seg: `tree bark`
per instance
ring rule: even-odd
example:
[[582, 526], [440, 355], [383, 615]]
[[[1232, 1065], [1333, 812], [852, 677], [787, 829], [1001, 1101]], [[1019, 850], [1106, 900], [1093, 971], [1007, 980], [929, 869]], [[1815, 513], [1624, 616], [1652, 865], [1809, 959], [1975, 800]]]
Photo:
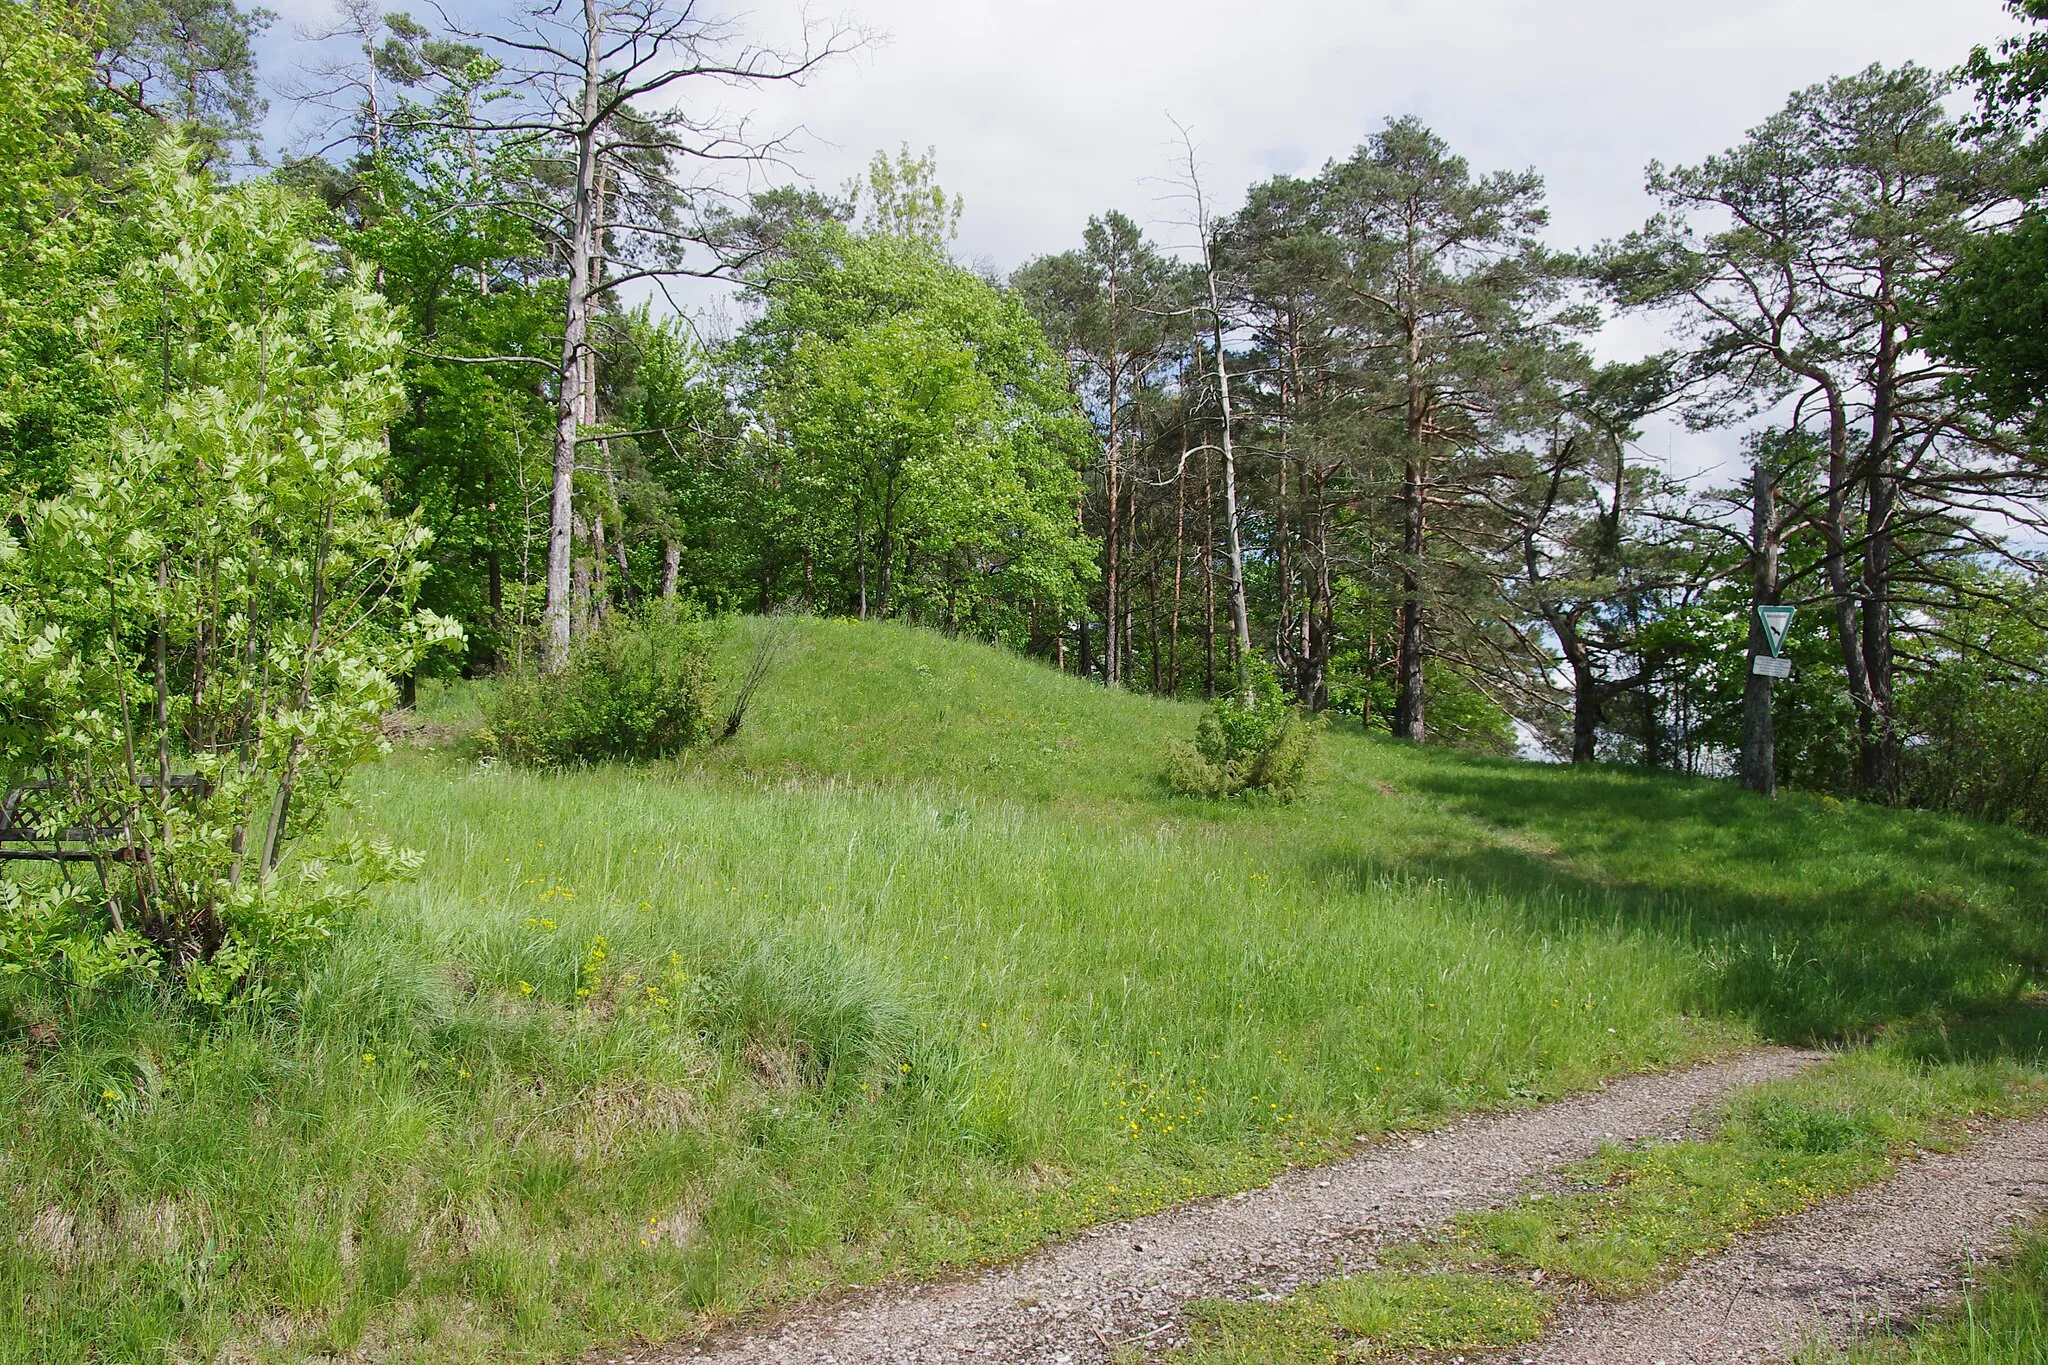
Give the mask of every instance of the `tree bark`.
[[1183, 594], [1186, 472], [1188, 439], [1187, 426], [1184, 419], [1182, 425], [1181, 456], [1176, 476], [1176, 510], [1171, 609], [1172, 613], [1169, 628], [1167, 684], [1169, 695], [1179, 696], [1180, 672], [1179, 644]]
[[1775, 794], [1775, 758], [1771, 678], [1754, 673], [1754, 659], [1771, 651], [1757, 608], [1778, 603], [1779, 531], [1777, 522], [1775, 477], [1761, 456], [1753, 473], [1751, 548], [1752, 586], [1748, 657], [1751, 662], [1745, 681], [1742, 730], [1741, 779], [1744, 786], [1768, 797]]
[[[1425, 653], [1427, 645], [1422, 576], [1426, 546], [1427, 451], [1424, 443], [1428, 424], [1428, 401], [1421, 378], [1421, 322], [1412, 305], [1404, 320], [1406, 335], [1406, 398], [1405, 429], [1408, 445], [1403, 465], [1402, 500], [1403, 518], [1402, 595], [1398, 620], [1397, 695], [1392, 730], [1394, 736], [1418, 744], [1426, 742], [1425, 687]], [[1413, 281], [1417, 274], [1415, 243], [1410, 239], [1406, 279]]]
[[878, 582], [878, 615], [885, 620], [890, 617], [893, 576], [894, 541], [895, 475], [892, 469], [887, 476], [877, 550]]
[[1216, 694], [1216, 608], [1215, 577], [1216, 547], [1214, 531], [1214, 500], [1211, 471], [1208, 454], [1206, 449], [1203, 456], [1204, 558], [1204, 697], [1213, 701]]
[[[1120, 680], [1121, 634], [1118, 627], [1120, 518], [1120, 415], [1119, 411], [1121, 360], [1117, 337], [1112, 336], [1108, 399], [1108, 433], [1106, 475], [1107, 512], [1106, 520], [1104, 684], [1113, 686]], [[1117, 305], [1117, 284], [1113, 274], [1110, 283], [1110, 310], [1114, 318]]]
[[1396, 706], [1392, 729], [1395, 736], [1420, 745], [1426, 738], [1424, 663], [1427, 643], [1422, 591], [1421, 569], [1426, 543], [1423, 466], [1419, 455], [1405, 460], [1402, 492], [1403, 528], [1402, 599], [1399, 608]]
[[[1227, 361], [1223, 351], [1223, 329], [1219, 312], [1214, 312], [1214, 332], [1221, 412], [1221, 442], [1224, 480], [1225, 515], [1229, 560], [1231, 601], [1236, 649], [1237, 689], [1248, 693], [1250, 686], [1249, 659], [1251, 645], [1244, 584], [1243, 558], [1236, 486], [1236, 471], [1232, 433], [1232, 412]], [[1209, 284], [1213, 308], [1219, 306], [1215, 273], [1212, 267], [1209, 272]]]
[[1859, 647], [1863, 659], [1866, 691], [1859, 727], [1859, 778], [1863, 788], [1894, 804], [1899, 798], [1899, 749], [1893, 713], [1892, 572], [1893, 523], [1898, 485], [1891, 465], [1898, 397], [1899, 338], [1889, 269], [1879, 269], [1879, 305], [1884, 318], [1879, 331], [1869, 437], [1865, 463], [1865, 535], [1862, 558]]
[[573, 489], [579, 420], [583, 401], [581, 378], [586, 350], [593, 258], [596, 252], [597, 216], [596, 195], [603, 19], [596, 0], [584, 0], [584, 57], [579, 104], [582, 121], [577, 131], [576, 179], [571, 218], [569, 275], [565, 292], [564, 333], [558, 378], [557, 419], [554, 445], [544, 614], [545, 634], [544, 672], [560, 668], [567, 658], [571, 634], [571, 581]]

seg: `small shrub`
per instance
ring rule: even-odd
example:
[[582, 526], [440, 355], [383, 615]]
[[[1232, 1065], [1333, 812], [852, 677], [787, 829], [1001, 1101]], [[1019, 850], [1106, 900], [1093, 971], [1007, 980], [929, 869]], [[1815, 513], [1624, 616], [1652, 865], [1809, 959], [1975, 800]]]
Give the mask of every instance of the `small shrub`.
[[1305, 792], [1317, 752], [1321, 721], [1303, 715], [1286, 701], [1269, 673], [1254, 677], [1250, 695], [1239, 693], [1218, 699], [1199, 721], [1192, 746], [1175, 740], [1169, 749], [1168, 782], [1174, 793], [1219, 799], [1257, 791], [1281, 801], [1291, 801]]
[[717, 729], [716, 690], [711, 657], [714, 627], [700, 615], [678, 604], [663, 602], [591, 634], [576, 643], [564, 667], [550, 675], [524, 674], [504, 680], [490, 702], [484, 739], [506, 760], [538, 766], [609, 760], [639, 761], [671, 756], [710, 740]]

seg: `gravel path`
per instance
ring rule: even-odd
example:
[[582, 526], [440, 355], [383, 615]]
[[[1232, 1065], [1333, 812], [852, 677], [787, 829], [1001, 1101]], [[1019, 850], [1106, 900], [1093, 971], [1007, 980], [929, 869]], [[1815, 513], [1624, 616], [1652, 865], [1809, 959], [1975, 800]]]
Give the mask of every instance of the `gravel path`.
[[1997, 1251], [2013, 1222], [2048, 1211], [2048, 1118], [1983, 1127], [1961, 1151], [1911, 1160], [1891, 1181], [1843, 1196], [1697, 1266], [1667, 1288], [1629, 1304], [1593, 1303], [1570, 1310], [1539, 1348], [1526, 1348], [1513, 1357], [1554, 1365], [1716, 1365], [1785, 1359], [1803, 1341], [1822, 1338], [1841, 1343], [1856, 1332], [1891, 1325], [1953, 1299], [1970, 1262]]
[[1264, 1188], [1102, 1228], [971, 1278], [861, 1292], [708, 1347], [681, 1345], [613, 1356], [614, 1365], [677, 1360], [803, 1365], [924, 1365], [928, 1362], [1074, 1362], [1106, 1360], [1117, 1344], [1159, 1346], [1178, 1330], [1180, 1308], [1197, 1298], [1283, 1292], [1341, 1271], [1341, 1258], [1356, 1263], [1383, 1241], [1407, 1240], [1453, 1215], [1515, 1197], [1532, 1176], [1596, 1152], [1601, 1144], [1676, 1133], [1705, 1107], [1739, 1088], [1797, 1072], [1826, 1055], [1770, 1048], [1680, 1072], [1619, 1078], [1600, 1091], [1524, 1112], [1473, 1117], [1426, 1136], [1377, 1144], [1333, 1165], [1288, 1172]]

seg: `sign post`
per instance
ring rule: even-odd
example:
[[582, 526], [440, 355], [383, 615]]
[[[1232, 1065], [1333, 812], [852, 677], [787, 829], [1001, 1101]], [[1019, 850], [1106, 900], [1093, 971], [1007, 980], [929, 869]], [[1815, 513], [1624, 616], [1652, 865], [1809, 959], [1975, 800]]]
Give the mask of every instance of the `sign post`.
[[1757, 606], [1756, 612], [1769, 651], [1769, 655], [1755, 655], [1752, 659], [1752, 673], [1769, 678], [1789, 678], [1792, 672], [1791, 661], [1782, 655], [1783, 645], [1795, 608], [1787, 606]]
[[1784, 639], [1796, 609], [1789, 606], [1758, 606], [1757, 612], [1766, 635], [1771, 654], [1777, 656], [1782, 654]]

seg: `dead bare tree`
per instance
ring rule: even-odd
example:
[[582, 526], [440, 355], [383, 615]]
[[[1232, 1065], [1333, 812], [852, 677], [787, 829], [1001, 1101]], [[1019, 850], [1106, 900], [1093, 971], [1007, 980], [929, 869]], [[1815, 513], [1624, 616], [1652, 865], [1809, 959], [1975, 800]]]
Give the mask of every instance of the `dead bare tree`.
[[477, 45], [501, 64], [497, 99], [475, 103], [467, 114], [436, 116], [441, 125], [488, 138], [537, 167], [533, 179], [488, 206], [521, 217], [553, 244], [565, 276], [560, 358], [492, 357], [546, 366], [554, 372], [556, 413], [543, 615], [543, 669], [559, 668], [570, 646], [572, 613], [573, 485], [579, 448], [599, 438], [581, 434], [593, 411], [590, 402], [593, 309], [606, 293], [633, 282], [724, 275], [731, 265], [712, 251], [711, 208], [730, 197], [721, 180], [734, 169], [778, 160], [789, 134], [757, 134], [745, 116], [708, 97], [716, 92], [804, 82], [828, 61], [865, 41], [862, 32], [846, 25], [820, 26], [805, 18], [793, 49], [756, 44], [734, 22], [695, 0], [534, 0], [502, 31], [466, 28], [441, 14], [446, 31]]
[[1244, 580], [1244, 561], [1238, 503], [1230, 369], [1225, 340], [1230, 329], [1225, 313], [1216, 255], [1214, 226], [1201, 182], [1196, 148], [1189, 128], [1173, 120], [1184, 151], [1185, 165], [1183, 187], [1190, 204], [1200, 245], [1200, 265], [1205, 290], [1220, 411], [1219, 428], [1231, 604], [1238, 659], [1238, 690], [1249, 690], [1250, 631]]

